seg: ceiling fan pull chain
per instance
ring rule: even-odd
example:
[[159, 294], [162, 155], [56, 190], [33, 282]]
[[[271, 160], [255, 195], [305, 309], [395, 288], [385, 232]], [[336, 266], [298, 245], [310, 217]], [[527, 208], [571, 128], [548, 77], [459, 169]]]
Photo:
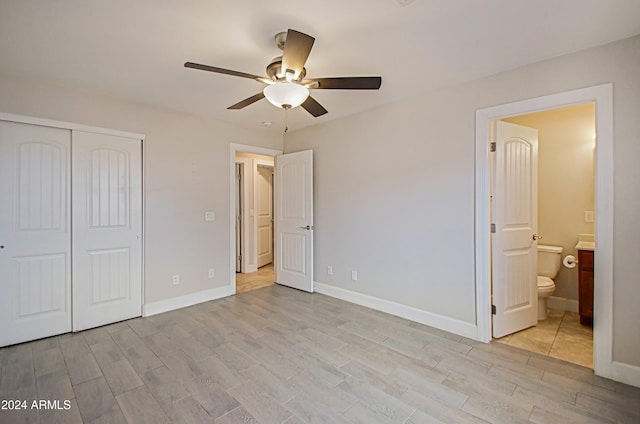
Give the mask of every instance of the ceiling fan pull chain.
[[288, 119], [289, 109], [285, 109], [285, 124], [283, 134], [283, 139], [284, 141], [284, 136], [288, 131]]

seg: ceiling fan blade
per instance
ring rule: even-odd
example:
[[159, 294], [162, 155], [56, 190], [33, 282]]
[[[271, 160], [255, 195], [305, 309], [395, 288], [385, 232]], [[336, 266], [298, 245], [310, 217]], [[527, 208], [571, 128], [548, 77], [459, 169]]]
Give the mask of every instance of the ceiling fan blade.
[[312, 48], [315, 38], [300, 32], [290, 29], [289, 28], [284, 46], [282, 61], [282, 69], [285, 71], [289, 69], [295, 71], [297, 77], [302, 71]]
[[382, 80], [382, 78], [378, 76], [374, 77], [346, 77], [318, 78], [301, 81], [304, 84], [314, 84], [309, 88], [318, 89], [339, 89], [362, 90], [375, 90], [380, 88]]
[[266, 78], [255, 75], [227, 69], [205, 65], [195, 63], [191, 62], [185, 62], [184, 67], [206, 71], [223, 74], [245, 78], [252, 79], [262, 82]]
[[319, 117], [329, 112], [319, 103], [313, 98], [310, 95], [301, 105], [305, 110], [315, 117]]
[[233, 105], [228, 107], [227, 109], [234, 110], [241, 109], [258, 101], [264, 98], [265, 97], [263, 93], [264, 92], [259, 92], [259, 93], [255, 95], [241, 101]]

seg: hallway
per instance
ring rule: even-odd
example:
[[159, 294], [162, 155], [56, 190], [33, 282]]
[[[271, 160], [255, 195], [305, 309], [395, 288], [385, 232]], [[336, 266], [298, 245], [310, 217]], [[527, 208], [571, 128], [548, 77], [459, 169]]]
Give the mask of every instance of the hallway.
[[269, 286], [275, 283], [274, 267], [272, 263], [259, 268], [257, 272], [241, 274], [243, 273], [236, 273], [236, 293], [241, 293]]

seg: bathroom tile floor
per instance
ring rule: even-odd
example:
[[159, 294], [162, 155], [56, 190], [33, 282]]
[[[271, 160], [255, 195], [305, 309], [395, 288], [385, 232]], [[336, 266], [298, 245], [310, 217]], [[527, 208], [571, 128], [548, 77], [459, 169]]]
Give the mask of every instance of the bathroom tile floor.
[[494, 341], [523, 349], [528, 351], [563, 360], [576, 364], [591, 368], [593, 367], [593, 331], [592, 327], [580, 325], [578, 313], [553, 309], [549, 309], [547, 319], [540, 322], [535, 326], [501, 338]]

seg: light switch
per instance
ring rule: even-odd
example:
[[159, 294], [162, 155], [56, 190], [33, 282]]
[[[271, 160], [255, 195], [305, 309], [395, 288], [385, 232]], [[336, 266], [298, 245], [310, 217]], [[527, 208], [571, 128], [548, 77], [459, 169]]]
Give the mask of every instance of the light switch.
[[215, 213], [212, 211], [205, 211], [205, 221], [215, 221]]
[[584, 212], [585, 216], [585, 222], [589, 223], [594, 222], [594, 212], [592, 211], [586, 211]]

